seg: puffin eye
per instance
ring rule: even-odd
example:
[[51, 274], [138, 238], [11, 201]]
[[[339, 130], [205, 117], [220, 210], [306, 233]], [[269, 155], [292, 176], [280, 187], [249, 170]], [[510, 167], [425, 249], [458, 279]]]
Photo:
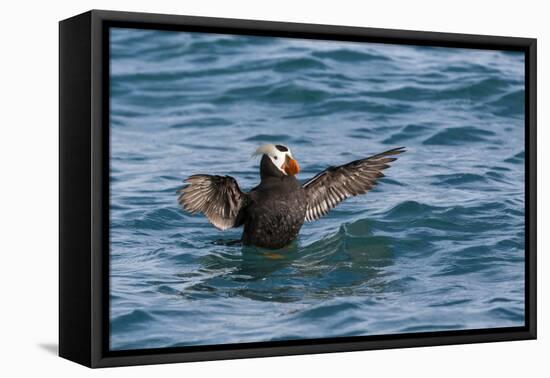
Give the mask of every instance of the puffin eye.
[[273, 157], [275, 161], [276, 160], [279, 158], [276, 156]]

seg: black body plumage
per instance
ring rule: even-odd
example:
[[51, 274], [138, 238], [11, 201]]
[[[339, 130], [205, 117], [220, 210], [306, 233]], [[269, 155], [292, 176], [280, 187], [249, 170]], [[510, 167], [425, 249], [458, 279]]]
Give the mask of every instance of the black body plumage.
[[263, 155], [260, 167], [261, 183], [249, 192], [249, 202], [243, 209], [243, 220], [244, 228], [242, 236], [243, 244], [273, 249], [280, 248], [288, 244], [296, 238], [305, 220], [306, 207], [306, 197], [304, 188], [294, 176], [285, 175], [273, 165], [268, 157]]

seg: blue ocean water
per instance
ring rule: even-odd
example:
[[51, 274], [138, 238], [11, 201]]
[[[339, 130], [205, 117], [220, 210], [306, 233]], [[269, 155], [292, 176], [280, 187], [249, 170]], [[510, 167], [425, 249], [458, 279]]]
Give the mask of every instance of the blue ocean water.
[[[524, 54], [496, 51], [353, 43], [112, 28], [111, 33], [111, 155], [110, 346], [114, 350], [297, 339], [519, 326], [524, 325]], [[204, 217], [188, 215], [178, 207], [176, 192], [185, 177], [199, 173], [232, 175], [245, 191], [259, 183], [258, 160], [249, 157], [259, 144], [276, 142], [288, 145], [303, 169], [298, 178], [305, 180], [330, 165], [338, 165], [401, 145], [407, 148], [372, 192], [346, 201], [321, 220], [305, 224], [297, 241], [276, 254], [250, 248], [223, 245], [223, 240], [239, 239], [241, 230], [217, 231]]]

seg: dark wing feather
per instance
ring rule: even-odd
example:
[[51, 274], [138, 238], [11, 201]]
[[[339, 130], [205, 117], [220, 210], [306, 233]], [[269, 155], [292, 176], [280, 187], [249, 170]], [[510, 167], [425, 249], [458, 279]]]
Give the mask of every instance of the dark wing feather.
[[184, 181], [187, 185], [178, 191], [179, 195], [178, 200], [183, 209], [193, 214], [198, 213], [203, 213], [214, 226], [222, 230], [237, 226], [237, 217], [247, 198], [247, 194], [241, 191], [235, 179], [229, 176], [201, 175], [192, 175]]
[[316, 220], [325, 215], [334, 207], [347, 198], [361, 194], [365, 194], [376, 184], [378, 179], [384, 176], [381, 171], [389, 167], [389, 163], [393, 162], [397, 158], [395, 156], [405, 151], [403, 146], [363, 159], [357, 160], [341, 166], [328, 168], [315, 176], [303, 185], [306, 192], [307, 203], [306, 220], [309, 221]]

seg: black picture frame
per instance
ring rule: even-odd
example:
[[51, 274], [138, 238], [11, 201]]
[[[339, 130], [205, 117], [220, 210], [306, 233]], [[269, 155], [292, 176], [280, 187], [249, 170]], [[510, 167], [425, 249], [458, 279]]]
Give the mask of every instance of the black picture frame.
[[[62, 21], [59, 25], [59, 213], [59, 356], [90, 367], [100, 367], [319, 353], [376, 349], [535, 339], [537, 317], [536, 308], [536, 39], [367, 28], [168, 15], [93, 10]], [[109, 215], [109, 69], [108, 28], [113, 26], [148, 29], [193, 31], [350, 41], [521, 51], [525, 53], [525, 197], [526, 254], [525, 259], [525, 327], [414, 333], [406, 334], [283, 341], [122, 351], [110, 351], [108, 347], [109, 325], [109, 242], [108, 237]]]

